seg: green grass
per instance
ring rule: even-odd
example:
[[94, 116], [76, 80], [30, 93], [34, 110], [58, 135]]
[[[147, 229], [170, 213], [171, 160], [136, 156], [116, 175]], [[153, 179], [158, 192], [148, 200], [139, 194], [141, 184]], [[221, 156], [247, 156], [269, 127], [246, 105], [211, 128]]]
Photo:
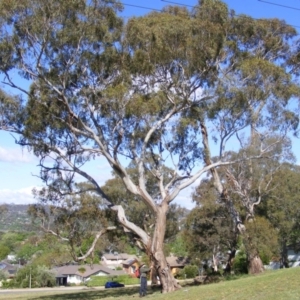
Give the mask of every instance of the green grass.
[[[225, 281], [220, 283], [200, 286], [185, 286], [177, 292], [162, 295], [159, 291], [150, 289], [146, 298], [158, 300], [193, 300], [197, 299], [204, 300], [269, 300], [281, 300], [285, 299], [290, 300], [300, 300], [300, 268], [292, 268], [275, 271], [269, 271], [259, 275], [243, 277], [243, 278], [230, 281]], [[0, 294], [0, 299], [32, 300], [71, 300], [86, 299], [93, 300], [104, 299], [109, 300], [113, 299], [126, 300], [138, 298], [138, 287], [125, 288], [106, 290], [95, 290], [91, 289], [86, 291], [81, 290], [76, 292], [66, 292], [66, 291], [38, 293], [25, 293], [5, 295]]]

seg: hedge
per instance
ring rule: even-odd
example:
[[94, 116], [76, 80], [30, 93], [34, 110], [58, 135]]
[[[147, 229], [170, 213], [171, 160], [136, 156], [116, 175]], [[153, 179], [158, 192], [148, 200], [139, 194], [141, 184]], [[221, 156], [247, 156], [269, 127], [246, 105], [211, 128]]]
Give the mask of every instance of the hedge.
[[132, 285], [139, 284], [139, 280], [138, 278], [134, 278], [128, 275], [120, 275], [118, 276], [91, 276], [91, 279], [87, 282], [87, 286], [90, 287], [100, 286], [104, 286], [107, 281], [116, 281], [120, 283], [122, 283], [126, 285]]

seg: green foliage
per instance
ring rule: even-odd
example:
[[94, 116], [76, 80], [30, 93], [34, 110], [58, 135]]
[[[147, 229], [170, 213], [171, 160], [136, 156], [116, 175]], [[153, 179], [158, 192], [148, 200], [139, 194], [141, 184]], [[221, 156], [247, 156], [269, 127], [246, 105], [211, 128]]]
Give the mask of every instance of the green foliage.
[[25, 241], [28, 236], [28, 233], [20, 232], [8, 232], [4, 234], [3, 234], [1, 238], [1, 243], [2, 243], [9, 248], [11, 252], [13, 252], [17, 249], [21, 242]]
[[233, 268], [234, 273], [237, 274], [247, 274], [248, 272], [248, 264], [247, 255], [244, 248], [242, 246], [242, 248], [238, 250], [234, 259]]
[[247, 253], [251, 255], [251, 249], [255, 248], [258, 252], [261, 258], [265, 264], [269, 264], [270, 260], [275, 257], [278, 257], [279, 253], [278, 232], [265, 217], [257, 217], [251, 222], [247, 222], [246, 227], [247, 231], [246, 236], [243, 240]]
[[184, 239], [182, 232], [181, 234], [179, 233], [175, 238], [174, 240], [167, 244], [169, 247], [169, 252], [173, 253], [176, 256], [182, 257], [186, 257], [188, 254], [188, 249], [187, 251], [188, 246], [186, 245], [185, 238]]
[[211, 180], [204, 179], [200, 184], [195, 191], [192, 196], [197, 205], [190, 213], [187, 217], [182, 236], [188, 249], [189, 256], [194, 260], [201, 258], [202, 259], [210, 259], [216, 248], [220, 251], [224, 253], [228, 251], [228, 249], [234, 249], [237, 244], [237, 237], [236, 233], [233, 229], [232, 219], [229, 211], [225, 204], [219, 201], [218, 196]]
[[32, 288], [45, 287], [51, 287], [55, 286], [56, 283], [55, 276], [47, 267], [43, 266], [28, 265], [23, 268], [19, 269], [14, 279], [12, 279], [10, 283], [6, 286], [6, 288], [11, 287], [22, 288], [26, 288], [30, 287], [30, 283]]
[[34, 253], [36, 253], [39, 249], [38, 247], [32, 244], [27, 242], [28, 243], [26, 243], [20, 247], [18, 251], [16, 252], [16, 256], [21, 259], [23, 259], [27, 261], [31, 259]]
[[[66, 197], [62, 199], [59, 205], [51, 205], [50, 208], [43, 205], [43, 199], [50, 199], [56, 192], [51, 188], [36, 192], [36, 196], [40, 198], [41, 204], [30, 206], [29, 213], [34, 222], [39, 222], [42, 220], [46, 220], [54, 231], [63, 239], [67, 239], [70, 249], [67, 251], [72, 254], [73, 259], [87, 252], [93, 244], [95, 237], [95, 232], [98, 232], [109, 225], [105, 210], [102, 204], [103, 200], [95, 192], [91, 192], [92, 188], [88, 183], [79, 183], [76, 185], [82, 189], [82, 193], [78, 196]], [[96, 243], [95, 251], [104, 250], [97, 244]], [[93, 259], [89, 262], [95, 262]]]
[[0, 243], [0, 260], [2, 260], [6, 258], [7, 256], [8, 255], [9, 255], [11, 251], [10, 248], [2, 243]]
[[199, 275], [199, 267], [195, 265], [188, 265], [186, 266], [178, 272], [177, 278], [180, 279], [187, 279], [194, 278]]
[[8, 278], [9, 274], [6, 272], [2, 270], [0, 270], [0, 281], [4, 281]]
[[3, 281], [2, 284], [2, 288], [5, 289], [11, 289], [16, 287], [15, 285], [15, 281], [13, 280], [5, 280], [7, 281]]
[[45, 235], [41, 237], [36, 242], [38, 245], [38, 249], [32, 257], [32, 264], [37, 265], [43, 265], [49, 267], [47, 268], [51, 268], [57, 265], [62, 265], [72, 261], [72, 257], [70, 253], [70, 249], [68, 245], [64, 242], [59, 240], [54, 236], [50, 235]]
[[300, 208], [299, 188], [300, 172], [299, 167], [291, 164], [285, 164], [274, 174], [269, 193], [265, 197], [260, 213], [266, 216], [271, 223], [273, 227], [277, 228], [281, 251], [285, 257], [286, 255], [286, 245], [296, 245], [300, 240]]
[[55, 276], [47, 267], [43, 266], [38, 266], [37, 269], [37, 276], [38, 286], [41, 287], [54, 287], [56, 284]]
[[86, 270], [84, 267], [80, 267], [79, 269], [78, 267], [78, 271], [83, 274]]
[[87, 282], [87, 286], [92, 287], [100, 286], [104, 286], [107, 281], [116, 281], [120, 283], [122, 283], [126, 285], [134, 285], [139, 284], [139, 279], [131, 277], [132, 276], [126, 275], [121, 275], [119, 276], [91, 276], [91, 279]]

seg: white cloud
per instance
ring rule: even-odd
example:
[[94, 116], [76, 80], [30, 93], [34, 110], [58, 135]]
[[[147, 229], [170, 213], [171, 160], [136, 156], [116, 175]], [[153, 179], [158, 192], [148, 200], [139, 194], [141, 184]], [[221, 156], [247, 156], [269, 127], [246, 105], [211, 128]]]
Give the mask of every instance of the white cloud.
[[20, 204], [27, 204], [36, 203], [36, 201], [33, 196], [32, 193], [33, 186], [29, 186], [31, 187], [28, 187], [16, 190], [6, 189], [1, 189], [0, 192], [0, 203], [4, 203], [11, 204], [9, 203]]
[[16, 148], [4, 148], [0, 146], [0, 162], [5, 162], [14, 163], [19, 162], [26, 163], [30, 163], [34, 161], [34, 156], [27, 151], [26, 149], [22, 149], [18, 147]]

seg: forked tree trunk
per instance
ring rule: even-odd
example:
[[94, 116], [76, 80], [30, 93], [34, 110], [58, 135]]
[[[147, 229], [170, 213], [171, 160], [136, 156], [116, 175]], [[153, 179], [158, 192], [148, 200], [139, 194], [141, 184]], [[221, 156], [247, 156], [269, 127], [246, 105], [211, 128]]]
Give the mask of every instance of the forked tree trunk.
[[160, 282], [162, 286], [162, 293], [166, 293], [174, 291], [180, 288], [180, 286], [177, 282], [172, 274], [171, 270], [167, 263], [166, 258], [163, 252], [164, 239], [166, 230], [166, 216], [168, 208], [168, 203], [165, 202], [160, 205], [155, 212], [156, 216], [156, 221], [154, 231], [152, 239], [149, 234], [142, 229], [131, 222], [126, 218], [124, 210], [121, 205], [112, 206], [111, 209], [117, 211], [118, 217], [119, 222], [124, 226], [124, 230], [133, 232], [140, 237], [140, 243], [145, 247], [146, 253], [149, 257], [152, 265], [156, 271], [160, 279]]
[[156, 223], [155, 225], [155, 229], [151, 245], [151, 249], [149, 249], [150, 258], [157, 272], [160, 279], [160, 282], [162, 286], [162, 293], [166, 293], [174, 291], [180, 288], [180, 286], [175, 279], [168, 264], [167, 263], [166, 258], [163, 252], [164, 238], [165, 233], [166, 229], [166, 218], [167, 206], [161, 206], [157, 213]]

